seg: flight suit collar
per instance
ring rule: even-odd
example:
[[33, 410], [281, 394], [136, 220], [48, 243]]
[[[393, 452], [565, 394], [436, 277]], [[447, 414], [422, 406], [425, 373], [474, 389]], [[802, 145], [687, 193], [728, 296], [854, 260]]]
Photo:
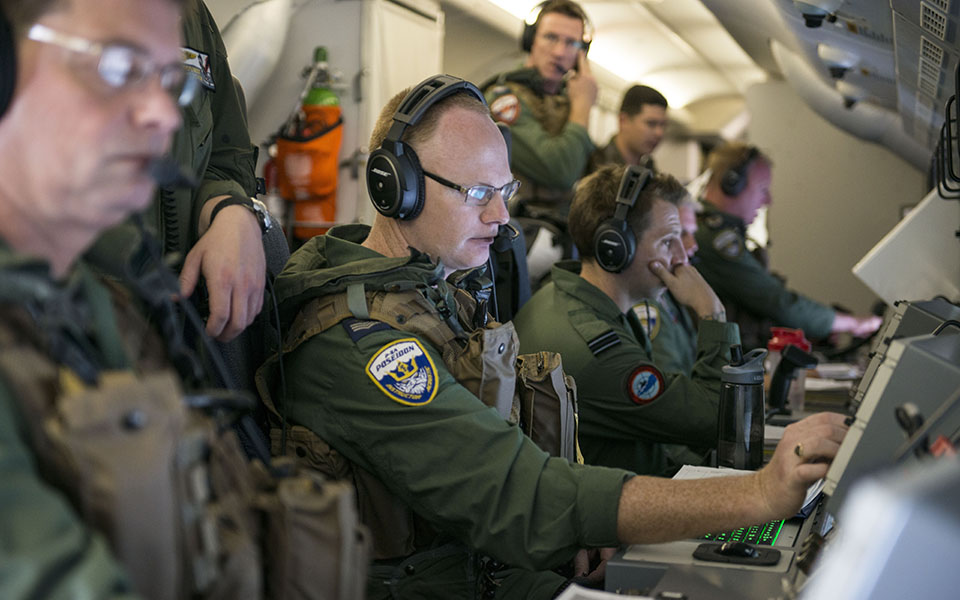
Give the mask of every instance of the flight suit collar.
[[361, 245], [370, 232], [369, 226], [357, 224], [334, 227], [324, 235], [314, 237], [293, 254], [282, 272], [276, 279], [275, 288], [282, 320], [286, 322], [295, 318], [303, 305], [313, 298], [339, 293], [360, 283], [368, 290], [402, 291], [422, 287], [434, 287], [445, 296], [452, 293], [452, 287], [460, 287], [471, 293], [481, 286], [484, 267], [454, 273], [445, 281], [443, 265], [412, 247], [408, 256], [388, 257]]
[[[580, 261], [561, 261], [554, 265], [552, 272], [553, 282], [557, 289], [574, 298], [588, 308], [590, 313], [589, 319], [584, 317], [584, 311], [577, 311], [579, 315], [570, 314], [572, 324], [585, 338], [589, 342], [612, 332], [610, 323], [616, 323], [625, 330], [631, 332], [639, 343], [643, 346], [648, 355], [652, 354], [652, 347], [641, 323], [632, 310], [627, 313], [621, 312], [619, 307], [606, 293], [580, 276], [581, 265]], [[602, 322], [602, 327], [597, 329]]]
[[601, 318], [605, 320], [618, 320], [624, 317], [616, 303], [603, 291], [580, 276], [581, 266], [580, 261], [559, 261], [552, 269], [552, 275], [554, 283], [559, 290], [576, 298], [588, 306]]
[[538, 96], [561, 95], [566, 93], [566, 81], [562, 82], [556, 93], [551, 95], [544, 90], [544, 81], [538, 70], [532, 67], [522, 67], [511, 71], [506, 72], [498, 75], [485, 82], [480, 88], [484, 91], [495, 85], [502, 85], [509, 82], [517, 83], [528, 88]]

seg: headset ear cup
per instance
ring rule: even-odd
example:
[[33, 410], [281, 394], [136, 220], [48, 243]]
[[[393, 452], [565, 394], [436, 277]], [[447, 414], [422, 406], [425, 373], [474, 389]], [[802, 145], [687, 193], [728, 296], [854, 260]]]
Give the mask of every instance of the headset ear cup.
[[626, 221], [621, 221], [613, 218], [605, 221], [597, 228], [594, 237], [594, 255], [597, 262], [603, 269], [609, 272], [618, 273], [627, 268], [634, 258], [636, 251], [636, 239], [632, 230]]
[[536, 30], [536, 24], [531, 24], [525, 23], [521, 37], [521, 50], [528, 53], [531, 52]]
[[425, 202], [425, 180], [422, 168], [418, 157], [413, 148], [406, 144], [401, 142], [408, 165], [409, 186], [405, 192], [403, 200], [405, 205], [409, 204], [402, 213], [401, 219], [406, 220], [411, 220], [417, 217], [423, 209]]
[[0, 119], [5, 113], [12, 99], [16, 82], [17, 64], [14, 39], [9, 21], [0, 8]]
[[736, 168], [732, 168], [725, 172], [721, 180], [721, 190], [728, 196], [736, 196], [742, 191], [744, 179]]
[[366, 170], [366, 183], [369, 196], [377, 211], [385, 216], [392, 218], [396, 217], [401, 208], [404, 183], [395, 155], [390, 150], [381, 148], [372, 152], [368, 158]]

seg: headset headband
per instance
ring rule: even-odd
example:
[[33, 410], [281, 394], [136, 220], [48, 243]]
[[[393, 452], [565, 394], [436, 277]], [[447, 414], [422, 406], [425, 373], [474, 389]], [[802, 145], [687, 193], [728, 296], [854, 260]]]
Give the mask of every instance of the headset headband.
[[473, 94], [476, 98], [486, 106], [486, 101], [482, 93], [475, 85], [468, 81], [448, 75], [437, 75], [420, 83], [405, 96], [393, 116], [393, 123], [388, 131], [381, 147], [387, 148], [399, 142], [407, 128], [416, 124], [427, 110], [442, 99], [462, 91]]
[[626, 221], [627, 214], [634, 205], [642, 190], [651, 176], [651, 170], [634, 165], [630, 165], [625, 171], [621, 181], [617, 196], [616, 206], [613, 219], [619, 221]]

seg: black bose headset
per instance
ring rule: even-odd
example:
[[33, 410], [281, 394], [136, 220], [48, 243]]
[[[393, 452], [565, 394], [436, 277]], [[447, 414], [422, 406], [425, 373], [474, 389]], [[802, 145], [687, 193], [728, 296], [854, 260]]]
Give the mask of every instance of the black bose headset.
[[[523, 51], [530, 52], [532, 48], [537, 28], [545, 9], [551, 4], [559, 4], [559, 0], [545, 0], [534, 7], [525, 21], [523, 31], [521, 37], [521, 47]], [[579, 5], [572, 3], [562, 2], [578, 13], [583, 25], [583, 34], [582, 41], [584, 53], [588, 52], [592, 37], [593, 28], [591, 22], [586, 14]]]
[[720, 185], [721, 190], [728, 196], [737, 196], [743, 191], [748, 182], [747, 172], [749, 167], [752, 162], [759, 154], [759, 150], [754, 146], [750, 146], [744, 159], [726, 171], [721, 178]]
[[10, 23], [0, 8], [0, 118], [5, 113], [11, 101], [16, 81], [16, 63], [15, 44]]
[[404, 97], [393, 117], [393, 122], [380, 148], [372, 152], [367, 162], [366, 175], [368, 193], [376, 209], [385, 216], [402, 220], [414, 219], [423, 209], [424, 199], [424, 177], [419, 160], [413, 148], [401, 140], [406, 129], [417, 124], [428, 109], [439, 101], [456, 93], [470, 93], [486, 106], [484, 96], [476, 86], [465, 80], [448, 75], [437, 75], [423, 81]]
[[616, 273], [623, 271], [632, 261], [635, 255], [637, 240], [632, 228], [626, 221], [627, 214], [634, 205], [644, 187], [652, 175], [650, 169], [632, 165], [627, 167], [622, 178], [617, 195], [615, 211], [613, 217], [605, 220], [597, 228], [594, 234], [594, 255], [597, 262], [605, 271]]

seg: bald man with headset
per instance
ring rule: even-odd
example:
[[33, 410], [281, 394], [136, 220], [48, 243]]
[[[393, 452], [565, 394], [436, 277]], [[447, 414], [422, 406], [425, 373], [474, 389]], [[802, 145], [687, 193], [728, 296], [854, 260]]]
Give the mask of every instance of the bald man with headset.
[[[548, 362], [559, 368], [555, 354], [545, 353], [528, 361], [518, 356], [513, 326], [492, 321], [487, 313], [489, 285], [482, 270], [497, 232], [508, 220], [506, 204], [518, 190], [508, 163], [506, 145], [476, 86], [451, 76], [435, 76], [396, 96], [384, 108], [372, 134], [367, 174], [368, 192], [378, 212], [372, 227], [347, 224], [313, 239], [295, 253], [276, 283], [284, 334], [283, 356], [260, 369], [261, 391], [274, 416], [273, 447], [332, 476], [355, 480], [363, 517], [373, 532], [374, 559], [368, 589], [368, 598], [552, 598], [571, 581], [555, 571], [581, 549], [633, 542], [668, 540], [792, 514], [802, 502], [807, 484], [826, 473], [825, 462], [833, 456], [845, 431], [841, 416], [823, 414], [789, 427], [769, 467], [747, 477], [678, 482], [635, 476], [629, 471], [578, 465], [571, 428], [545, 428], [559, 437], [559, 452], [547, 453], [550, 440], [528, 438], [523, 408], [513, 413], [514, 388]], [[564, 411], [567, 388], [561, 373], [551, 370], [563, 391], [558, 406]], [[572, 412], [563, 421], [573, 425]]]

